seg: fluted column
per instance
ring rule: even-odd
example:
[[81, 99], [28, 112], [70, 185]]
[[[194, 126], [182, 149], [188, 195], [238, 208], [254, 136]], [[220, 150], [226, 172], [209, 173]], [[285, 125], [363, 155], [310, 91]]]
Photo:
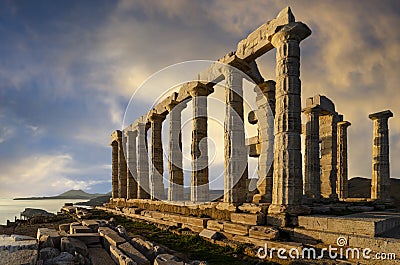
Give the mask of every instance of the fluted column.
[[192, 141], [191, 149], [192, 163], [191, 188], [191, 201], [196, 202], [204, 202], [209, 200], [209, 180], [208, 157], [207, 130], [208, 127], [207, 122], [208, 119], [207, 114], [207, 96], [214, 91], [212, 88], [198, 82], [189, 92], [192, 98], [193, 106], [193, 118]]
[[111, 145], [112, 147], [112, 199], [117, 198], [119, 197], [118, 188], [118, 170], [119, 172], [118, 165], [118, 158], [119, 154], [118, 147], [118, 142], [116, 141], [112, 141]]
[[186, 103], [181, 103], [173, 101], [168, 105], [166, 107], [169, 112], [169, 156], [168, 167], [169, 171], [168, 192], [168, 201], [184, 201], [184, 180], [182, 160], [182, 148], [181, 125], [181, 114], [182, 110], [186, 107]]
[[309, 198], [319, 200], [321, 196], [320, 162], [319, 137], [319, 118], [321, 109], [320, 109], [319, 105], [313, 105], [302, 110], [306, 114], [307, 120], [306, 125], [305, 148], [305, 167], [304, 190], [304, 194]]
[[338, 175], [337, 192], [339, 199], [344, 199], [348, 198], [348, 166], [347, 143], [347, 128], [352, 124], [347, 121], [342, 121], [337, 123], [337, 153], [338, 151], [337, 158], [337, 169]]
[[138, 187], [138, 199], [146, 199], [150, 198], [149, 191], [149, 169], [148, 154], [147, 141], [146, 128], [146, 124], [142, 123], [139, 123], [137, 128], [138, 134], [138, 177], [137, 181]]
[[232, 67], [229, 67], [224, 74], [225, 76], [226, 87], [225, 91], [226, 99], [226, 106], [224, 128], [224, 143], [225, 147], [224, 151], [225, 155], [224, 190], [224, 202], [232, 204], [239, 204], [247, 201], [247, 188], [246, 184], [248, 176], [247, 159], [247, 151], [245, 141], [244, 121], [243, 117], [244, 113], [243, 100], [243, 77], [240, 73], [240, 71]]
[[371, 198], [377, 200], [386, 201], [390, 201], [390, 178], [389, 155], [389, 139], [388, 118], [393, 117], [393, 113], [389, 110], [378, 112], [379, 113], [370, 114], [369, 117], [374, 123], [373, 143], [372, 172], [371, 194]]
[[253, 196], [253, 202], [256, 203], [264, 202], [271, 203], [272, 199], [273, 169], [273, 165], [271, 164], [273, 161], [274, 135], [273, 131], [275, 110], [275, 88], [276, 84], [274, 80], [269, 80], [253, 88], [257, 95], [256, 96], [256, 102], [258, 109], [254, 112], [257, 117], [258, 129], [258, 135], [260, 146], [260, 154], [258, 158], [258, 177], [257, 186], [258, 194]]
[[300, 41], [311, 35], [311, 30], [304, 24], [300, 22], [293, 22], [283, 28], [273, 36], [271, 42], [276, 49], [276, 111], [274, 129], [275, 138], [274, 151], [274, 174], [273, 185], [272, 204], [269, 208], [269, 213], [274, 214], [284, 213], [297, 214], [304, 210], [304, 207], [299, 207], [301, 203], [303, 190], [302, 169], [301, 138], [301, 95], [300, 68]]
[[136, 199], [137, 197], [138, 190], [137, 181], [137, 161], [136, 146], [136, 142], [137, 132], [135, 131], [127, 131], [126, 135], [127, 139], [127, 162], [128, 166], [127, 173], [128, 176], [127, 181], [127, 199]]
[[121, 138], [118, 139], [118, 150], [119, 154], [118, 159], [118, 188], [119, 198], [127, 198], [127, 167], [124, 150], [124, 146], [126, 146], [126, 137], [122, 137], [122, 135], [121, 134]]
[[155, 113], [153, 113], [149, 116], [149, 120], [151, 124], [151, 146], [150, 183], [150, 198], [154, 200], [154, 199], [165, 200], [165, 194], [163, 180], [163, 158], [162, 135], [162, 123], [166, 116]]

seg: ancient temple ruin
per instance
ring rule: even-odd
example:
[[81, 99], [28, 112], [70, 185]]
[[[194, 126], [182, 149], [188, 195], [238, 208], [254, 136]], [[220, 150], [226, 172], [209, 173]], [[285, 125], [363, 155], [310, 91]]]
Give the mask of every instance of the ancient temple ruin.
[[[121, 131], [117, 130], [111, 135], [112, 157], [112, 195], [111, 204], [136, 205], [179, 202], [170, 212], [182, 213], [178, 206], [201, 205], [202, 209], [213, 207], [234, 212], [238, 209], [245, 212], [255, 207], [265, 214], [267, 224], [282, 226], [297, 224], [297, 216], [310, 214], [314, 204], [320, 202], [346, 202], [348, 198], [348, 175], [347, 130], [351, 123], [335, 110], [335, 105], [327, 96], [315, 95], [307, 98], [305, 107], [301, 104], [300, 57], [300, 42], [311, 35], [310, 27], [301, 22], [297, 21], [289, 8], [285, 8], [272, 20], [262, 25], [238, 43], [236, 51], [224, 56], [199, 75], [199, 79], [185, 84]], [[213, 93], [216, 85], [225, 79], [226, 108], [224, 127], [224, 152], [225, 156], [224, 173], [224, 195], [220, 201], [210, 202], [210, 193], [207, 145], [202, 140], [207, 138], [207, 96]], [[390, 184], [388, 129], [388, 118], [394, 115], [389, 110], [368, 115], [374, 123], [371, 200], [386, 203], [390, 201], [388, 189]], [[181, 114], [189, 100], [193, 103], [193, 121], [191, 150], [192, 162], [190, 193], [190, 202], [184, 202], [184, 175], [182, 169]], [[260, 74], [255, 59], [276, 48], [276, 80], [264, 80]], [[248, 117], [244, 117], [243, 96], [243, 78], [242, 72], [257, 85], [255, 89], [258, 109], [251, 111]], [[247, 161], [249, 157], [258, 157], [258, 173], [257, 192], [249, 197]], [[164, 169], [162, 136], [163, 122], [169, 114], [168, 169]], [[244, 119], [258, 126], [258, 136], [245, 140]], [[168, 186], [164, 187], [163, 177], [164, 171], [168, 171]], [[304, 158], [302, 154], [302, 133], [305, 139]], [[302, 124], [301, 114], [306, 116], [306, 123]], [[150, 130], [150, 142], [146, 142]]]

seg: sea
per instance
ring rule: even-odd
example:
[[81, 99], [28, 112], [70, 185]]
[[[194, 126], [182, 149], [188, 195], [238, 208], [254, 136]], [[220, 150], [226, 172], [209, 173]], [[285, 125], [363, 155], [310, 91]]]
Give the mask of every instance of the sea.
[[5, 225], [7, 222], [7, 220], [14, 221], [15, 217], [20, 218], [20, 213], [24, 211], [25, 208], [29, 208], [42, 209], [53, 213], [57, 213], [66, 202], [74, 203], [88, 201], [84, 199], [54, 199], [32, 200], [15, 200], [7, 198], [0, 198], [0, 225]]

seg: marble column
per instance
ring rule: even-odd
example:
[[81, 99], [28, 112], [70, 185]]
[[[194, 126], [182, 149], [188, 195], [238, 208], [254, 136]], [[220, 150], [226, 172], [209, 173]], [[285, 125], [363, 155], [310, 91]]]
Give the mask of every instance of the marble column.
[[304, 108], [303, 111], [307, 118], [306, 126], [305, 145], [305, 167], [304, 190], [304, 194], [309, 198], [317, 200], [321, 198], [320, 160], [319, 139], [319, 125], [320, 109], [319, 105], [315, 105]]
[[138, 135], [138, 162], [137, 166], [138, 172], [138, 177], [137, 181], [138, 187], [138, 199], [150, 199], [149, 191], [150, 193], [149, 184], [149, 171], [148, 152], [147, 143], [146, 124], [140, 122], [137, 127]]
[[244, 113], [243, 100], [243, 77], [240, 71], [233, 67], [229, 67], [224, 74], [226, 85], [225, 93], [226, 97], [226, 106], [224, 128], [224, 152], [225, 162], [224, 183], [224, 202], [231, 204], [240, 204], [246, 202], [247, 196], [247, 181], [248, 177], [247, 158], [247, 151], [245, 141], [244, 121], [243, 117]]
[[260, 147], [260, 154], [258, 158], [258, 171], [257, 173], [258, 177], [257, 186], [258, 194], [253, 195], [253, 203], [271, 203], [272, 199], [273, 170], [273, 166], [271, 163], [273, 162], [274, 134], [273, 130], [275, 110], [275, 89], [276, 83], [272, 80], [268, 80], [254, 88], [256, 95], [256, 103], [258, 109], [254, 112], [257, 117], [258, 129], [258, 136]]
[[371, 199], [385, 201], [390, 201], [390, 178], [389, 155], [389, 139], [388, 118], [393, 117], [393, 113], [389, 110], [380, 112], [371, 114], [370, 113], [369, 118], [373, 120], [374, 126], [373, 140], [372, 169], [371, 198]]
[[276, 111], [274, 129], [275, 138], [274, 149], [274, 165], [272, 203], [268, 210], [270, 214], [277, 214], [286, 213], [295, 215], [303, 212], [307, 209], [301, 205], [303, 190], [302, 167], [301, 141], [300, 137], [302, 128], [301, 121], [301, 94], [300, 67], [300, 41], [311, 35], [311, 30], [304, 24], [300, 22], [293, 22], [283, 28], [273, 36], [271, 42], [276, 49]]
[[137, 197], [138, 190], [137, 181], [137, 161], [136, 146], [136, 142], [137, 132], [135, 131], [127, 131], [126, 135], [127, 139], [127, 163], [128, 167], [127, 172], [128, 177], [127, 180], [127, 199], [136, 199]]
[[184, 201], [184, 180], [182, 158], [182, 152], [181, 121], [181, 113], [186, 106], [186, 104], [173, 101], [165, 107], [169, 112], [169, 156], [168, 167], [169, 171], [168, 192], [168, 201]]
[[189, 91], [192, 98], [193, 106], [193, 118], [192, 141], [191, 149], [192, 163], [191, 188], [191, 201], [196, 202], [205, 202], [209, 200], [209, 180], [208, 157], [207, 128], [208, 130], [207, 119], [208, 121], [207, 112], [207, 96], [214, 91], [212, 88], [200, 83], [199, 83]]
[[150, 181], [150, 198], [154, 200], [165, 200], [165, 195], [163, 179], [163, 157], [162, 134], [162, 123], [166, 116], [155, 113], [153, 113], [149, 116], [149, 120], [151, 124], [151, 148]]
[[337, 169], [338, 175], [337, 188], [337, 192], [339, 199], [344, 199], [348, 198], [348, 170], [347, 135], [347, 128], [352, 124], [347, 121], [342, 121], [337, 123]]
[[116, 141], [112, 141], [111, 145], [112, 147], [112, 199], [117, 198], [119, 197], [118, 188], [118, 170], [119, 172], [118, 165], [118, 158], [119, 154], [118, 147], [118, 142]]
[[126, 146], [126, 137], [122, 137], [122, 135], [121, 134], [121, 138], [118, 139], [118, 150], [119, 154], [118, 159], [118, 188], [119, 198], [123, 198], [126, 199], [127, 197], [127, 167], [124, 150], [124, 146]]

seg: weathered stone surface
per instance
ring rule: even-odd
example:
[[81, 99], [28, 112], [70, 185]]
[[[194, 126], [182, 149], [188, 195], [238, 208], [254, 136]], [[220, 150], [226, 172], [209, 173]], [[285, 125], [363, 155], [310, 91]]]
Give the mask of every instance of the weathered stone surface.
[[60, 247], [60, 243], [61, 237], [58, 232], [54, 229], [46, 228], [38, 228], [37, 233], [37, 238], [39, 242], [40, 246], [45, 247], [53, 247], [58, 248]]
[[73, 265], [75, 264], [74, 259], [74, 255], [71, 254], [67, 252], [61, 252], [58, 256], [48, 260], [43, 264], [46, 265], [58, 264], [62, 265]]
[[199, 236], [209, 239], [215, 240], [216, 239], [219, 237], [218, 232], [211, 230], [207, 229], [203, 229], [200, 233]]
[[337, 184], [337, 192], [339, 199], [346, 199], [348, 196], [348, 174], [347, 141], [347, 128], [352, 124], [347, 121], [342, 121], [337, 124], [337, 152], [337, 171], [338, 175]]
[[86, 226], [80, 225], [71, 225], [70, 228], [70, 234], [85, 233], [92, 233], [93, 231], [92, 229]]
[[70, 225], [69, 223], [67, 224], [60, 224], [59, 227], [59, 231], [70, 232]]
[[250, 226], [246, 225], [239, 224], [228, 222], [224, 222], [223, 225], [223, 229], [224, 231], [232, 234], [241, 235], [248, 235], [249, 229]]
[[260, 213], [256, 214], [238, 213], [231, 213], [231, 222], [249, 225], [261, 225], [265, 223], [265, 218], [264, 214]]
[[81, 233], [77, 234], [67, 234], [67, 237], [74, 238], [83, 242], [87, 245], [91, 245], [100, 243], [100, 237], [98, 233]]
[[258, 239], [246, 236], [236, 235], [233, 238], [234, 241], [236, 241], [244, 243], [252, 244], [259, 247], [265, 247], [266, 244], [271, 250], [271, 248], [280, 249], [278, 248], [290, 249], [292, 248], [297, 249], [301, 252], [302, 248], [302, 244], [301, 243], [293, 242], [283, 242], [273, 241]]
[[279, 231], [277, 228], [264, 226], [254, 226], [249, 229], [249, 236], [255, 238], [269, 240], [276, 240], [279, 236]]
[[76, 252], [84, 256], [85, 258], [88, 254], [88, 249], [86, 245], [86, 244], [79, 240], [74, 238], [63, 237], [61, 240], [61, 251], [70, 253], [74, 255], [75, 253]]
[[30, 264], [34, 265], [38, 257], [38, 243], [34, 238], [30, 237], [15, 235], [7, 236], [9, 235], [0, 235], [0, 264]]
[[50, 247], [48, 247], [40, 249], [39, 255], [39, 259], [42, 260], [46, 260], [54, 258], [60, 255], [60, 251], [58, 249]]
[[121, 250], [129, 257], [138, 265], [150, 265], [150, 261], [139, 251], [130, 244], [131, 243], [126, 242], [118, 246], [119, 249]]
[[224, 225], [223, 221], [215, 220], [209, 220], [207, 223], [207, 229], [218, 231], [222, 231], [223, 229], [223, 225]]
[[110, 251], [111, 257], [115, 263], [116, 263], [119, 265], [136, 265], [136, 263], [130, 258], [121, 251], [115, 246], [114, 245], [110, 245]]
[[174, 256], [170, 254], [160, 254], [155, 258], [154, 265], [184, 265], [185, 263], [175, 256]]
[[90, 261], [92, 265], [107, 265], [114, 264], [114, 262], [110, 256], [105, 249], [101, 248], [89, 248], [88, 251], [89, 252], [88, 256]]
[[99, 226], [99, 221], [95, 220], [83, 220], [82, 223], [82, 225], [88, 227], [93, 230], [97, 230]]
[[118, 246], [126, 242], [126, 240], [120, 236], [119, 236], [117, 232], [116, 232], [110, 228], [106, 227], [100, 227], [98, 230], [99, 233], [104, 239], [109, 244], [114, 246]]

